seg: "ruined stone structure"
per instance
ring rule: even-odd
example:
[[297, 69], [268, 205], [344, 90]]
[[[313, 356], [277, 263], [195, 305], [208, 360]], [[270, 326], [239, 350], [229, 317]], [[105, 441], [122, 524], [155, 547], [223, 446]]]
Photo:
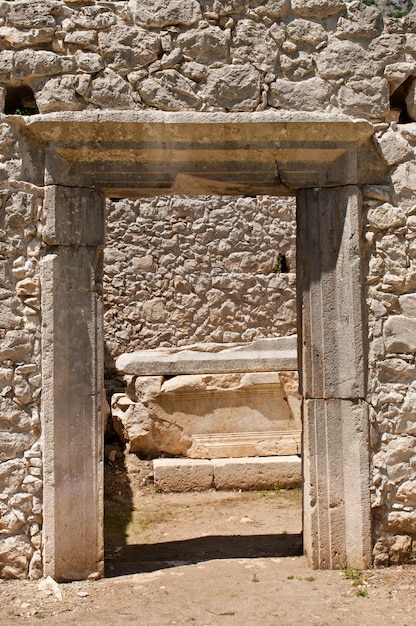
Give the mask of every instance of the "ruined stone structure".
[[304, 536], [306, 553], [314, 567], [363, 567], [401, 562], [409, 553], [416, 531], [415, 424], [416, 276], [414, 243], [416, 194], [416, 17], [412, 14], [400, 19], [384, 18], [372, 6], [338, 0], [141, 0], [115, 2], [0, 1], [0, 100], [1, 252], [0, 269], [1, 293], [0, 576], [7, 577], [39, 576], [43, 573], [65, 580], [102, 574], [102, 390], [103, 386], [102, 279], [105, 198], [145, 197], [177, 195], [296, 196], [298, 329], [304, 434]]

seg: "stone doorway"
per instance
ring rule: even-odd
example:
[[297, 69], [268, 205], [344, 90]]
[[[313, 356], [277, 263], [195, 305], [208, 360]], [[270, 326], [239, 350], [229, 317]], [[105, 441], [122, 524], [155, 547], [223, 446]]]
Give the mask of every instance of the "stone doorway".
[[104, 195], [121, 197], [166, 192], [250, 195], [254, 193], [296, 193], [298, 205], [298, 314], [299, 356], [304, 404], [304, 546], [311, 564], [317, 568], [364, 567], [371, 565], [371, 530], [369, 501], [366, 384], [366, 354], [360, 253], [361, 215], [357, 148], [372, 136], [371, 124], [307, 114], [211, 114], [115, 113], [95, 112], [77, 119], [77, 114], [33, 117], [23, 131], [30, 147], [27, 168], [32, 182], [45, 185], [46, 224], [42, 235], [47, 248], [42, 264], [43, 323], [43, 413], [45, 464], [44, 548], [45, 572], [60, 580], [83, 578], [102, 570], [102, 435], [101, 400], [103, 373], [100, 275], [104, 237], [103, 208]]

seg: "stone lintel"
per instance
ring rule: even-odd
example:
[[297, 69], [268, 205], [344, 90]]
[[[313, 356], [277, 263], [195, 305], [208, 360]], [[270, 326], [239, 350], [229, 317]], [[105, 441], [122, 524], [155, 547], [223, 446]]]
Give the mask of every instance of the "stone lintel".
[[355, 401], [329, 399], [325, 400], [304, 400], [304, 455], [303, 461], [304, 535], [305, 552], [312, 566], [319, 569], [355, 568], [360, 569], [371, 567], [372, 561], [368, 435], [368, 408], [365, 401]]
[[116, 367], [119, 372], [134, 375], [171, 375], [223, 373], [258, 372], [273, 372], [285, 370], [292, 371], [297, 369], [296, 336], [259, 341], [245, 345], [213, 352], [209, 351], [186, 349], [176, 351], [168, 350], [146, 350], [122, 354], [116, 360]]
[[295, 189], [319, 186], [323, 187], [357, 183], [357, 148], [374, 134], [372, 124], [364, 120], [353, 120], [347, 116], [312, 113], [269, 112], [247, 113], [216, 113], [141, 111], [85, 111], [45, 114], [19, 120], [14, 115], [8, 118], [25, 140], [38, 150], [41, 145], [46, 155], [46, 184], [98, 188], [113, 197], [192, 193], [231, 195], [248, 195], [257, 194], [282, 195], [293, 194]]

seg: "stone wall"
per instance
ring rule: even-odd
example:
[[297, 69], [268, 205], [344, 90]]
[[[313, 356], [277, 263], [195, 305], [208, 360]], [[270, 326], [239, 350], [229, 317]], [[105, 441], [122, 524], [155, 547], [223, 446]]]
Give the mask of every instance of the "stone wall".
[[113, 202], [107, 204], [107, 225], [104, 270], [105, 333], [108, 363], [124, 352], [161, 347], [180, 346], [203, 342], [230, 343], [248, 342], [258, 339], [296, 333], [295, 272], [295, 202], [293, 198], [282, 199], [267, 197], [246, 198], [216, 197], [179, 197], [175, 196]]
[[[369, 382], [368, 402], [371, 408], [371, 428], [376, 564], [398, 562], [408, 551], [416, 533], [415, 418], [414, 305], [416, 289], [414, 250], [416, 169], [414, 124], [401, 124], [416, 119], [415, 101], [416, 19], [414, 12], [402, 19], [384, 18], [371, 6], [338, 0], [139, 0], [127, 2], [89, 2], [48, 0], [36, 2], [0, 2], [0, 103], [7, 114], [39, 112], [156, 108], [165, 111], [256, 111], [266, 109], [342, 113], [354, 118], [366, 118], [374, 122], [374, 145], [383, 167], [364, 159], [378, 186], [365, 186], [368, 284]], [[39, 573], [41, 460], [39, 412], [40, 307], [36, 279], [40, 245], [41, 191], [24, 181], [31, 179], [27, 169], [20, 173], [18, 146], [13, 134], [18, 128], [17, 117], [2, 117], [0, 129], [1, 218], [2, 359], [1, 370], [2, 398], [0, 464], [1, 497], [0, 572], [1, 576], [25, 576]]]
[[20, 153], [10, 126], [6, 123], [0, 123], [0, 174], [2, 185], [0, 192], [0, 417], [0, 577], [38, 577], [41, 573], [42, 453], [39, 437], [41, 432], [40, 419], [41, 365], [39, 263], [41, 243], [41, 230], [42, 192], [28, 184], [18, 182], [20, 171]]
[[[166, 111], [254, 111], [268, 108], [311, 111], [340, 111], [349, 115], [379, 119], [389, 110], [389, 85], [399, 84], [414, 72], [416, 17], [412, 14], [401, 19], [385, 18], [373, 7], [356, 2], [348, 3], [348, 10], [342, 0], [133, 0], [127, 2], [95, 2], [43, 0], [35, 2], [0, 2], [0, 79], [8, 88], [7, 112], [38, 107], [40, 112], [75, 111], [98, 108], [123, 109], [155, 108]], [[12, 90], [23, 85], [34, 90], [34, 100], [27, 91]]]

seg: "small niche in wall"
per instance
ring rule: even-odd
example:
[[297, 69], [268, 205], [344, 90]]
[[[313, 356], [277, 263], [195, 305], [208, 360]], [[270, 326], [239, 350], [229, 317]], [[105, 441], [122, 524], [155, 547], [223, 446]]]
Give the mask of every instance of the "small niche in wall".
[[285, 255], [279, 253], [274, 263], [272, 270], [272, 272], [276, 274], [287, 273], [289, 272], [289, 270], [286, 259]]
[[8, 115], [33, 115], [39, 113], [34, 94], [32, 88], [26, 85], [13, 86], [15, 87], [10, 86], [6, 87], [5, 108], [4, 112]]

